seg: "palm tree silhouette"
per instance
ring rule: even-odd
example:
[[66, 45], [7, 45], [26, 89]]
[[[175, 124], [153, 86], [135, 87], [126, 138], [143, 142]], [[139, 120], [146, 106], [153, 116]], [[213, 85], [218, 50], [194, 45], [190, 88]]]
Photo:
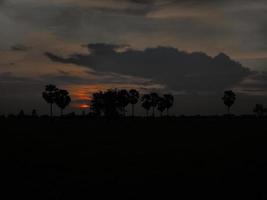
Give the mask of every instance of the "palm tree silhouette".
[[101, 90], [100, 92], [93, 93], [91, 103], [90, 109], [94, 115], [99, 116], [101, 116], [102, 113], [104, 108], [104, 94]]
[[116, 117], [120, 115], [123, 111], [124, 113], [122, 105], [119, 101], [118, 98], [118, 90], [116, 89], [110, 89], [105, 92], [103, 96], [104, 102], [104, 107], [103, 112], [104, 110], [105, 116], [106, 116], [110, 118]]
[[148, 113], [152, 105], [152, 100], [150, 95], [148, 94], [144, 94], [146, 95], [143, 95], [141, 99], [142, 105], [142, 106], [146, 111], [146, 115], [148, 118]]
[[163, 96], [166, 101], [165, 103], [166, 103], [167, 116], [169, 116], [169, 109], [173, 106], [174, 102], [174, 96], [171, 94], [167, 94], [163, 95]]
[[51, 85], [46, 85], [45, 90], [42, 94], [43, 97], [45, 101], [49, 104], [50, 104], [50, 116], [52, 119], [53, 115], [53, 105], [55, 102], [56, 98], [56, 94], [58, 90], [58, 89], [55, 85], [49, 84]]
[[227, 106], [228, 112], [228, 116], [230, 113], [230, 109], [231, 107], [234, 103], [236, 99], [236, 96], [234, 92], [230, 90], [224, 92], [224, 97], [223, 95], [222, 100], [225, 102], [223, 103]]
[[134, 117], [134, 108], [135, 104], [137, 104], [139, 100], [140, 96], [139, 92], [137, 90], [133, 89], [132, 88], [129, 92], [129, 99], [130, 103], [132, 106], [132, 117]]
[[26, 117], [25, 116], [24, 110], [20, 110], [19, 114], [18, 115], [19, 119], [20, 118]]
[[157, 109], [160, 113], [161, 118], [163, 114], [163, 113], [167, 108], [167, 100], [163, 97], [159, 97], [157, 107]]
[[123, 112], [124, 117], [126, 114], [126, 108], [130, 102], [129, 95], [128, 91], [124, 89], [123, 90], [119, 90], [117, 94], [118, 101], [120, 105], [118, 105], [122, 108]]
[[152, 116], [155, 117], [155, 108], [157, 107], [159, 99], [159, 95], [156, 93], [150, 93], [151, 101], [152, 112]]
[[56, 104], [60, 109], [61, 116], [63, 116], [63, 111], [71, 102], [71, 96], [70, 98], [69, 94], [67, 90], [58, 90], [56, 93], [56, 97], [55, 102]]
[[34, 109], [32, 111], [32, 117], [38, 117], [37, 111], [38, 110]]
[[111, 89], [104, 92], [98, 92], [93, 94], [92, 96], [91, 105], [91, 109], [95, 115], [99, 116], [103, 113], [106, 117], [110, 118], [117, 117], [123, 113], [125, 113], [123, 105], [124, 107], [126, 104], [126, 100], [123, 98], [126, 96], [122, 95], [124, 92], [120, 95], [119, 96], [119, 91], [115, 89]]

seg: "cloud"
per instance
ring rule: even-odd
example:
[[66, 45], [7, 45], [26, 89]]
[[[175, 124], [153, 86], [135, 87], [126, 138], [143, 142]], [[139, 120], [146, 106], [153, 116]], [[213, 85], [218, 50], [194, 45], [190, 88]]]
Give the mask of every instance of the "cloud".
[[238, 92], [246, 95], [267, 96], [267, 72], [254, 72], [254, 73], [247, 77], [237, 85], [233, 88]]
[[26, 46], [22, 44], [15, 44], [17, 45], [13, 45], [11, 48], [12, 51], [27, 51], [31, 49], [31, 47], [30, 46]]
[[252, 58], [242, 59], [240, 60], [242, 64], [243, 62], [245, 66], [248, 66], [252, 68], [257, 71], [266, 71], [267, 61], [267, 57], [265, 56], [258, 58]]
[[[265, 26], [266, 22], [266, 2], [261, 0], [252, 1], [246, 0], [214, 0], [216, 1], [206, 0], [202, 1], [196, 0], [100, 0], [41, 0], [37, 1], [31, 0], [8, 0], [6, 6], [1, 13], [0, 22], [4, 19], [7, 18], [3, 24], [3, 30], [8, 30], [9, 34], [0, 33], [1, 45], [13, 40], [17, 43], [23, 43], [17, 39], [29, 34], [20, 31], [31, 32], [49, 32], [65, 40], [69, 40], [81, 43], [88, 42], [126, 43], [137, 48], [142, 48], [161, 45], [178, 47], [190, 51], [204, 51], [212, 55], [214, 55], [222, 51], [233, 57], [253, 52], [266, 51], [267, 47]], [[16, 29], [19, 29], [18, 34]]]
[[240, 64], [230, 59], [229, 57], [222, 53], [213, 58], [201, 52], [189, 53], [181, 51], [175, 48], [167, 47], [148, 48], [144, 50], [136, 50], [128, 48], [123, 51], [117, 51], [120, 46], [107, 44], [88, 44], [89, 54], [74, 54], [67, 58], [63, 58], [48, 52], [46, 54], [52, 61], [64, 63], [70, 63], [88, 67], [97, 71], [112, 72], [128, 75], [152, 79], [155, 82], [165, 84], [170, 88], [179, 91], [184, 90], [190, 92], [203, 92], [207, 91], [216, 92], [221, 91], [236, 84], [246, 77], [251, 74], [251, 71]]

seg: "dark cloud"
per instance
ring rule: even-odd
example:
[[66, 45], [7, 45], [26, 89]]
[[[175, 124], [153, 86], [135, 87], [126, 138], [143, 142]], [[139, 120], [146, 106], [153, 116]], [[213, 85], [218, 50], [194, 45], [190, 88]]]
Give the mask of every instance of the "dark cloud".
[[24, 44], [17, 44], [11, 47], [12, 52], [13, 51], [27, 51], [31, 49], [31, 47], [23, 45]]
[[136, 3], [141, 4], [149, 4], [154, 3], [157, 1], [155, 0], [128, 0], [128, 2]]
[[91, 53], [87, 55], [78, 54], [72, 55], [68, 58], [63, 58], [50, 53], [45, 53], [51, 60], [64, 63], [73, 63], [79, 65], [88, 67], [97, 71], [113, 72], [128, 75], [142, 77], [151, 79], [159, 83], [165, 84], [175, 90], [181, 90], [193, 92], [209, 91], [216, 92], [232, 86], [239, 82], [252, 73], [252, 72], [238, 63], [232, 60], [226, 55], [222, 53], [213, 58], [201, 52], [190, 53], [184, 52], [174, 48], [166, 47], [148, 48], [144, 50], [139, 50], [127, 49], [124, 51], [119, 51], [115, 50], [120, 46], [107, 44], [89, 44], [88, 48]]
[[248, 77], [239, 84], [236, 87], [239, 92], [244, 93], [250, 95], [259, 95], [263, 96], [264, 94], [266, 97], [267, 93], [267, 72], [254, 72], [253, 74]]
[[267, 69], [266, 70], [267, 62], [267, 58], [252, 58], [248, 59], [241, 59], [240, 62], [246, 66], [248, 66], [252, 68], [257, 71], [266, 71]]
[[[262, 51], [267, 49], [265, 23], [266, 25], [266, 2], [259, 0], [254, 1], [244, 0], [201, 0], [108, 0], [104, 1], [94, 0], [87, 1], [63, 0], [57, 0], [53, 3], [44, 0], [36, 2], [27, 0], [17, 4], [12, 4], [6, 8], [4, 13], [8, 18], [4, 29], [8, 29], [11, 35], [5, 35], [4, 38], [10, 37], [19, 30], [25, 30], [22, 28], [17, 28], [17, 25], [30, 26], [26, 30], [51, 33], [57, 37], [81, 43], [85, 41], [94, 42], [127, 43], [139, 48], [143, 48], [148, 46], [165, 45], [175, 46], [190, 50], [204, 51], [213, 55], [219, 52], [223, 51], [232, 56], [234, 56], [253, 51]], [[9, 19], [18, 23], [10, 30], [10, 23]], [[17, 34], [12, 40], [28, 35], [29, 34]], [[10, 41], [7, 39], [2, 39], [2, 44]]]
[[249, 87], [250, 88], [261, 88], [261, 91], [266, 91], [267, 87], [267, 72], [255, 72], [250, 76], [248, 77], [247, 81], [245, 81], [242, 83], [241, 84], [247, 88]]
[[126, 1], [135, 3], [146, 4], [152, 4], [159, 3], [163, 4], [166, 3], [164, 4], [173, 3], [186, 3], [184, 2], [191, 3], [197, 3], [202, 4], [200, 3], [215, 2], [224, 2], [228, 0], [200, 0], [202, 1], [198, 0], [124, 0]]

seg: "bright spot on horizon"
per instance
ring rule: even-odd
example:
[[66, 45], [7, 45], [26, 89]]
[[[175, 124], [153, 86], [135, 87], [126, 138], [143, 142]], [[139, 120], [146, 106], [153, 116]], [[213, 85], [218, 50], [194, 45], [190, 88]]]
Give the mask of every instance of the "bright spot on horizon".
[[87, 104], [82, 104], [80, 105], [79, 106], [80, 109], [85, 109], [91, 107]]

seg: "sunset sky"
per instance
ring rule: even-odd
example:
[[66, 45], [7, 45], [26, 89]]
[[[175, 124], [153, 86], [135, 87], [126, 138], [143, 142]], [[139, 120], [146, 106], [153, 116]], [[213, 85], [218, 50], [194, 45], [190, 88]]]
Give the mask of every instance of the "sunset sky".
[[156, 91], [160, 93], [171, 92], [176, 96], [176, 104], [173, 112], [183, 114], [219, 114], [225, 111], [221, 99], [224, 89], [232, 89], [237, 93], [239, 98], [234, 111], [238, 113], [250, 113], [253, 105], [257, 103], [267, 104], [267, 0], [134, 0], [0, 0], [0, 87], [1, 91], [0, 100], [0, 114], [16, 112], [23, 108], [28, 113], [34, 108], [45, 114], [47, 106], [41, 97], [41, 93], [45, 85], [51, 83], [70, 91], [73, 101], [71, 109], [76, 109], [87, 104], [91, 93], [100, 90], [111, 88], [138, 88], [141, 92]]

